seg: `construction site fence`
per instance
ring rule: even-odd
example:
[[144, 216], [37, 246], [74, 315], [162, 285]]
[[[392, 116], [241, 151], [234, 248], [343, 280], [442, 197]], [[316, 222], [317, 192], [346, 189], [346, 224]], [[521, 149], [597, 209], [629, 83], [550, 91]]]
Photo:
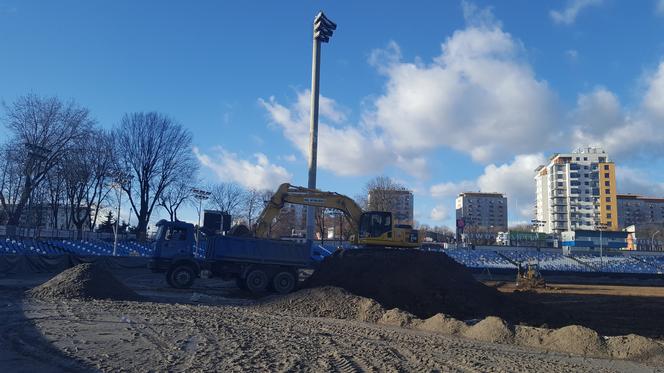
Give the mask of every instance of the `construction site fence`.
[[[75, 240], [79, 239], [79, 231], [75, 230], [64, 230], [44, 228], [4, 226], [0, 225], [0, 237], [24, 238], [37, 239], [56, 239]], [[115, 239], [114, 233], [89, 231], [83, 230], [80, 239], [85, 240], [96, 240], [111, 241]], [[131, 240], [135, 240], [137, 235], [130, 233], [118, 233], [117, 238], [122, 241]]]

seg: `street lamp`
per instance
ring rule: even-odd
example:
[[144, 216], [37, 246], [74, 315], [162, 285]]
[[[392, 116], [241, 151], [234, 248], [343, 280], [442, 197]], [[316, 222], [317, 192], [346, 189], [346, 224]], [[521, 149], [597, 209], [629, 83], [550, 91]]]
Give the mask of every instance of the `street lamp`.
[[596, 229], [599, 230], [599, 235], [600, 261], [600, 268], [604, 267], [603, 266], [603, 241], [602, 234], [603, 230], [607, 229], [607, 225], [603, 224], [604, 223], [600, 223], [596, 225]]
[[[315, 16], [313, 24], [313, 45], [312, 68], [311, 109], [310, 107], [310, 154], [308, 168], [308, 188], [312, 189], [316, 189], [317, 151], [318, 129], [319, 93], [321, 42], [328, 43], [337, 26], [325, 16], [322, 11]], [[314, 206], [307, 206], [307, 239], [311, 241], [313, 239], [315, 208]]]
[[117, 256], [117, 248], [119, 225], [121, 208], [122, 190], [123, 186], [129, 182], [133, 177], [129, 173], [121, 171], [116, 171], [113, 176], [113, 181], [111, 186], [116, 192], [116, 196], [118, 200], [118, 205], [114, 235], [113, 256]]
[[200, 251], [199, 236], [201, 220], [202, 201], [209, 199], [211, 192], [206, 191], [201, 189], [192, 188], [193, 197], [199, 201], [198, 212], [198, 223], [196, 235], [196, 252]]

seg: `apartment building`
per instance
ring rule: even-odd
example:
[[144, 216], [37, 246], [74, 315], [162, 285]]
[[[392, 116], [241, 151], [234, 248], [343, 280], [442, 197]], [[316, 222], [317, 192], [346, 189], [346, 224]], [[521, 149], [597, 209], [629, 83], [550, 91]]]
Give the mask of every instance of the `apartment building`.
[[594, 230], [601, 228], [608, 230], [618, 230], [618, 218], [615, 176], [615, 166], [603, 149], [594, 147], [578, 148], [571, 153], [561, 154], [555, 154], [551, 156], [547, 165], [541, 165], [535, 170], [536, 190], [536, 208], [535, 217], [539, 222], [538, 231], [545, 233], [559, 233], [564, 231], [583, 230]]
[[664, 222], [664, 198], [660, 198], [648, 197], [630, 194], [618, 194], [617, 197], [618, 224], [619, 228], [623, 229], [631, 225], [639, 226], [644, 225]]
[[462, 192], [456, 199], [456, 216], [457, 222], [462, 222], [463, 232], [506, 231], [508, 225], [507, 220], [508, 214], [507, 199], [502, 193]]

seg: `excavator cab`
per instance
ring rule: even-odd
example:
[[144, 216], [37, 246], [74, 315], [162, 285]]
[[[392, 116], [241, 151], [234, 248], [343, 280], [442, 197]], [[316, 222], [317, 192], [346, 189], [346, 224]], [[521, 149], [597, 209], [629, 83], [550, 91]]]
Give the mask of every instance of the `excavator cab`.
[[419, 246], [418, 230], [413, 230], [411, 226], [407, 225], [395, 225], [393, 219], [391, 212], [375, 211], [371, 211], [362, 213], [359, 224], [359, 244], [378, 246], [414, 247]]

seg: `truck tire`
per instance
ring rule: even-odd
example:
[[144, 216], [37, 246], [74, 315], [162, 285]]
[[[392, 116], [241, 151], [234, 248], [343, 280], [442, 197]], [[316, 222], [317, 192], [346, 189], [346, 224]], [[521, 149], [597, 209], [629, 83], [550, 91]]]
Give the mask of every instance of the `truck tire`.
[[238, 277], [235, 279], [236, 285], [240, 290], [247, 290], [247, 284], [245, 280], [239, 277]]
[[246, 277], [245, 281], [247, 290], [251, 291], [253, 293], [261, 293], [265, 291], [269, 283], [269, 279], [267, 273], [262, 269], [254, 269], [250, 270]]
[[297, 283], [297, 279], [292, 271], [281, 271], [276, 274], [272, 280], [272, 287], [276, 293], [283, 294], [289, 293], [295, 289]]
[[167, 272], [167, 281], [172, 287], [181, 289], [190, 288], [193, 284], [195, 280], [196, 274], [194, 270], [191, 266], [187, 265], [177, 265]]

